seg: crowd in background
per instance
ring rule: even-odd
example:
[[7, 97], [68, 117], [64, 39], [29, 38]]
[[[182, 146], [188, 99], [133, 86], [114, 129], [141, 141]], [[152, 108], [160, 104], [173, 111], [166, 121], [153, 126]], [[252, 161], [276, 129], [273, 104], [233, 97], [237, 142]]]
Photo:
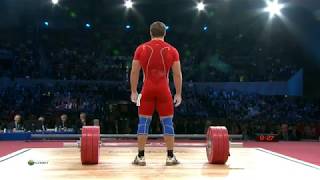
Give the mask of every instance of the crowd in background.
[[[256, 94], [249, 94], [236, 91], [216, 91], [212, 87], [200, 88], [194, 83], [186, 83], [183, 93], [183, 102], [180, 107], [176, 108], [174, 121], [176, 128], [176, 133], [182, 134], [189, 133], [204, 133], [209, 125], [226, 125], [232, 134], [242, 134], [247, 138], [254, 138], [255, 134], [260, 133], [273, 133], [282, 134], [287, 131], [285, 138], [290, 139], [313, 138], [319, 137], [320, 129], [320, 100], [309, 100], [298, 97], [274, 96], [264, 96]], [[25, 125], [26, 130], [34, 130], [32, 124], [41, 117], [45, 119], [47, 128], [52, 129], [56, 128], [64, 113], [68, 116], [68, 127], [73, 128], [79, 121], [79, 116], [80, 112], [85, 112], [88, 117], [88, 122], [93, 123], [93, 119], [98, 119], [103, 133], [136, 133], [137, 123], [137, 109], [129, 100], [128, 84], [122, 83], [109, 83], [105, 84], [83, 83], [66, 84], [56, 83], [38, 83], [31, 85], [22, 85], [18, 83], [0, 90], [0, 107], [1, 111], [0, 118], [1, 129], [5, 128], [10, 129], [8, 125], [15, 119], [15, 115], [21, 115], [23, 124]], [[161, 127], [158, 120], [154, 120], [150, 132], [155, 133], [161, 133]], [[154, 119], [158, 119], [156, 113]]]
[[[4, 61], [0, 61], [0, 68], [7, 73], [1, 73], [14, 78], [46, 78], [64, 80], [102, 80], [123, 81], [128, 79], [128, 74], [135, 48], [141, 43], [150, 39], [147, 35], [143, 36], [132, 35], [130, 32], [101, 32], [97, 34], [87, 32], [42, 32], [36, 40], [33, 38], [23, 38], [13, 41], [10, 33], [10, 38], [1, 40], [0, 44], [0, 48], [13, 53], [12, 59], [7, 61], [6, 68]], [[257, 46], [253, 49], [243, 47], [239, 42], [247, 42], [249, 47], [252, 45], [246, 41], [252, 41], [252, 37], [236, 34], [234, 38], [230, 38], [220, 42], [217, 38], [217, 43], [212, 43], [209, 39], [216, 38], [211, 34], [188, 34], [180, 32], [176, 34], [173, 32], [167, 37], [168, 42], [176, 46], [180, 54], [180, 58], [185, 76], [185, 81], [200, 82], [208, 82], [273, 81], [286, 81], [299, 69], [296, 63], [292, 63], [293, 59], [298, 58], [290, 54], [286, 51], [298, 48], [290, 44], [280, 44], [274, 47], [266, 47], [262, 44]], [[229, 48], [228, 43], [233, 44], [236, 48]], [[179, 37], [189, 37], [180, 42]], [[210, 43], [211, 45], [204, 48], [202, 46]]]
[[[98, 121], [103, 133], [136, 133], [137, 120], [137, 108], [129, 100], [130, 93], [128, 79], [133, 54], [137, 45], [150, 39], [145, 32], [117, 31], [73, 31], [45, 30], [36, 33], [32, 32], [24, 33], [12, 31], [4, 31], [0, 41], [0, 78], [7, 78], [16, 82], [7, 87], [0, 86], [0, 129], [13, 130], [17, 123], [11, 124], [17, 119], [21, 124], [18, 129], [29, 131], [42, 130], [44, 121], [46, 129], [61, 129], [61, 120], [66, 121], [68, 125], [66, 129], [77, 131], [81, 112], [85, 113], [89, 124], [94, 124]], [[181, 32], [168, 32], [167, 40], [175, 46], [180, 53], [184, 81], [183, 102], [180, 107], [175, 109], [175, 116], [174, 121], [177, 133], [204, 133], [209, 125], [226, 125], [232, 134], [243, 134], [245, 138], [253, 138], [256, 133], [277, 133], [282, 134], [284, 139], [319, 138], [320, 104], [319, 100], [309, 100], [302, 97], [266, 96], [235, 91], [218, 91], [209, 86], [204, 88], [198, 86], [198, 82], [241, 82], [264, 81], [287, 81], [298, 71], [300, 66], [295, 62], [301, 57], [295, 53], [299, 47], [293, 42], [284, 41], [280, 39], [275, 39], [272, 47], [258, 41], [254, 37], [247, 34], [235, 33], [221, 35], [213, 33], [195, 33]], [[158, 120], [152, 122], [151, 133], [161, 133], [161, 127]], [[25, 81], [33, 83], [19, 83], [19, 80]], [[38, 79], [42, 82], [33, 82]]]

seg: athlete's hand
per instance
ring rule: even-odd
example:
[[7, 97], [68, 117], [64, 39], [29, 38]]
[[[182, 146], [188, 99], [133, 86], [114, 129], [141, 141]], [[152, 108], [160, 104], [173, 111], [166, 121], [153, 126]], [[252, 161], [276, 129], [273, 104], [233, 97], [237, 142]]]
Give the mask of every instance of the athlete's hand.
[[182, 96], [180, 94], [176, 94], [174, 97], [174, 100], [173, 100], [175, 107], [177, 107], [181, 104], [182, 100]]
[[133, 103], [137, 103], [138, 95], [138, 93], [136, 92], [131, 92], [131, 100]]

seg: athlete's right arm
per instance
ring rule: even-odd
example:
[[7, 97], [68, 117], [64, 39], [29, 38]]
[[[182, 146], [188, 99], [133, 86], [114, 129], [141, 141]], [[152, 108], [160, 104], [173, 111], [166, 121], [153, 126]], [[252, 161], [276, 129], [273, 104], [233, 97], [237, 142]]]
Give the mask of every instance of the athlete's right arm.
[[131, 93], [131, 101], [135, 103], [136, 103], [138, 97], [137, 88], [138, 83], [139, 79], [139, 75], [141, 68], [140, 62], [136, 60], [133, 60], [132, 65], [130, 77]]
[[173, 76], [174, 83], [175, 87], [176, 93], [174, 97], [174, 103], [176, 107], [180, 105], [182, 100], [182, 75], [180, 61], [175, 61], [172, 66]]
[[137, 102], [138, 95], [137, 90], [138, 83], [139, 79], [139, 75], [141, 68], [140, 62], [139, 62], [141, 59], [141, 55], [142, 49], [140, 45], [135, 51], [134, 56], [132, 63], [132, 66], [130, 76], [131, 94], [131, 101], [135, 103]]

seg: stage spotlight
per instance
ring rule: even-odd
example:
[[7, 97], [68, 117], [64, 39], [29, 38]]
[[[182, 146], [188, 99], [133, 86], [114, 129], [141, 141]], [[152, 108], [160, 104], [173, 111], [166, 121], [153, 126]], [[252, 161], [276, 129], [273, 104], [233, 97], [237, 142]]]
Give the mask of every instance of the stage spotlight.
[[278, 0], [267, 0], [265, 1], [267, 6], [264, 10], [265, 11], [269, 13], [270, 14], [270, 18], [274, 17], [275, 16], [280, 16], [281, 14], [281, 9], [284, 8], [284, 5], [279, 3]]
[[47, 21], [45, 21], [44, 24], [45, 26], [49, 26], [49, 22]]
[[206, 27], [205, 25], [203, 28], [203, 31], [207, 31], [208, 29], [207, 25]]
[[127, 9], [131, 9], [133, 7], [133, 3], [132, 0], [125, 0], [124, 5]]
[[171, 27], [168, 26], [166, 26], [166, 30], [167, 30]]
[[197, 11], [201, 11], [205, 10], [205, 4], [202, 2], [198, 2], [196, 8], [199, 10]]
[[126, 29], [130, 29], [132, 27], [130, 25], [126, 25], [125, 27]]
[[91, 24], [87, 23], [85, 25], [86, 28], [90, 28], [91, 26]]
[[52, 4], [56, 5], [57, 4], [59, 3], [59, 0], [51, 0]]

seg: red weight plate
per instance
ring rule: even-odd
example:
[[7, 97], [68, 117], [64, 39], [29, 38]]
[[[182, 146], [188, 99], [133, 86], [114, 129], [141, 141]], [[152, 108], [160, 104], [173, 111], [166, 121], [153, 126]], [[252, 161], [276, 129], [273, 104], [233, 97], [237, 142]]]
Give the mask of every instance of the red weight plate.
[[97, 139], [98, 137], [97, 142], [97, 148], [98, 146], [97, 153], [97, 163], [99, 163], [100, 155], [100, 127], [96, 127], [98, 128], [97, 135]]
[[100, 154], [100, 138], [101, 140], [100, 135], [100, 128], [99, 126], [98, 137], [98, 162], [99, 164]]
[[208, 133], [207, 139], [208, 137], [207, 152], [209, 163], [216, 163], [217, 158], [219, 155], [218, 156], [219, 142], [217, 136], [218, 136], [217, 127], [209, 127], [208, 131], [207, 135]]
[[83, 149], [84, 158], [83, 163], [84, 164], [89, 164], [90, 162], [89, 163], [89, 158], [88, 156], [89, 152], [87, 151], [89, 151], [88, 147], [90, 146], [90, 135], [89, 137], [90, 129], [87, 127], [82, 128], [85, 129], [85, 133], [84, 135], [85, 139], [85, 143], [82, 149]]
[[215, 137], [213, 138], [214, 140], [214, 146], [212, 147], [216, 147], [215, 148], [213, 156], [214, 157], [213, 162], [214, 164], [218, 164], [221, 159], [221, 158], [223, 154], [222, 150], [223, 148], [222, 142], [221, 139], [221, 132], [220, 127], [216, 127], [213, 132], [213, 133]]
[[92, 164], [97, 164], [98, 162], [98, 152], [97, 154], [98, 150], [98, 144], [97, 140], [98, 140], [96, 132], [94, 131], [92, 138]]
[[212, 129], [213, 131], [212, 127], [209, 127], [207, 133], [207, 146], [206, 148], [207, 156], [209, 163], [212, 163], [213, 159], [212, 161], [213, 150], [212, 145], [212, 141], [213, 141], [212, 137], [211, 133], [212, 135]]
[[218, 128], [220, 133], [219, 135], [220, 147], [219, 152], [220, 150], [219, 159], [217, 161], [218, 164], [223, 164], [227, 161], [229, 152], [229, 144], [228, 133], [226, 128], [221, 126], [221, 127]]
[[92, 164], [93, 162], [93, 157], [92, 159], [93, 155], [93, 130], [90, 126], [88, 129], [87, 137], [88, 135], [87, 150], [87, 158], [88, 164]]
[[219, 127], [209, 127], [207, 134], [207, 146], [206, 151], [207, 149], [207, 155], [209, 163], [218, 164], [223, 164], [227, 161], [229, 154], [229, 140], [228, 133], [226, 128], [221, 126], [217, 126]]
[[229, 152], [229, 144], [227, 135], [227, 131], [225, 127], [217, 127], [218, 138], [217, 141], [219, 141], [219, 147], [217, 155], [216, 155], [217, 157], [214, 163], [219, 164], [223, 164], [227, 161]]
[[225, 127], [221, 127], [223, 136], [222, 142], [223, 140], [223, 148], [224, 146], [223, 153], [224, 151], [223, 157], [224, 157], [222, 161], [225, 163], [228, 159], [230, 153], [230, 149], [229, 138], [228, 131]]
[[84, 126], [82, 129], [81, 149], [81, 156], [82, 164], [97, 164], [99, 160], [99, 148], [100, 132], [100, 128], [95, 126]]
[[99, 160], [99, 148], [100, 132], [100, 128], [98, 127], [93, 127], [92, 129], [93, 133], [92, 142], [93, 147], [92, 150], [92, 164], [98, 164]]
[[82, 164], [97, 164], [98, 161], [96, 156], [99, 156], [93, 151], [97, 151], [98, 147], [98, 139], [96, 139], [101, 137], [97, 137], [97, 131], [99, 131], [96, 127], [90, 126], [84, 126], [82, 129], [81, 149], [81, 158]]
[[87, 162], [87, 128], [83, 127], [82, 129], [81, 144], [81, 160], [82, 164], [86, 164]]
[[224, 164], [226, 164], [224, 163], [228, 160], [229, 154], [229, 137], [228, 132], [226, 128], [226, 127], [221, 126], [220, 129], [221, 138], [220, 139], [222, 148], [221, 149], [221, 156], [220, 156], [221, 158], [219, 163]]

